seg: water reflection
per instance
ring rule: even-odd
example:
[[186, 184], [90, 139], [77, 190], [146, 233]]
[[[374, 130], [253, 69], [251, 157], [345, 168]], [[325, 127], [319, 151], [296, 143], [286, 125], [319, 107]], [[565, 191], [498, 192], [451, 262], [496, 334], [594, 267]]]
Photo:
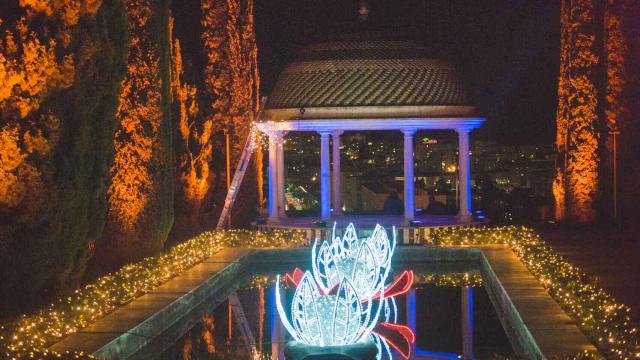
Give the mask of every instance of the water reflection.
[[[420, 360], [455, 359], [473, 359], [473, 288], [465, 286], [461, 286], [461, 323], [462, 353], [460, 354], [441, 352], [418, 348], [414, 342], [413, 355], [412, 359]], [[417, 335], [416, 308], [416, 294], [414, 288], [406, 295], [407, 319], [407, 324]]]
[[[420, 272], [417, 277], [414, 289], [396, 298], [398, 323], [407, 325], [416, 335], [416, 342], [412, 344], [411, 359], [478, 359], [491, 358], [495, 355], [502, 356], [512, 356], [513, 352], [485, 291], [480, 287], [445, 285], [431, 274]], [[229, 314], [229, 302], [224, 302], [204, 315], [201, 319], [174, 347], [163, 354], [162, 359], [250, 359], [249, 342], [240, 330], [240, 324], [233, 310]], [[257, 352], [261, 354], [261, 359], [284, 359], [283, 352], [285, 344], [290, 339], [279, 318], [275, 298], [275, 290], [270, 281], [259, 286], [238, 290], [238, 297], [245, 315], [247, 329], [251, 332]], [[392, 351], [393, 359], [403, 359], [398, 352]], [[287, 291], [290, 302], [292, 290]]]

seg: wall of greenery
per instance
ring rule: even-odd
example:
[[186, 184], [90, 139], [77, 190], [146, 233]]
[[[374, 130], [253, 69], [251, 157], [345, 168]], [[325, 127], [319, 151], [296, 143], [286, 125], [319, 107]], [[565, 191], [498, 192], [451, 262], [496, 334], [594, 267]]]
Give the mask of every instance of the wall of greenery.
[[[2, 86], [13, 85], [0, 100], [3, 157], [0, 181], [5, 192], [0, 191], [0, 269], [4, 283], [0, 290], [0, 316], [10, 313], [17, 307], [37, 305], [44, 295], [76, 285], [83, 274], [88, 258], [87, 243], [100, 235], [104, 226], [108, 172], [113, 154], [112, 140], [121, 79], [124, 73], [128, 39], [125, 9], [119, 0], [104, 0], [95, 13], [90, 10], [75, 19], [68, 19], [63, 9], [53, 8], [50, 17], [46, 13], [25, 14], [23, 18], [29, 28], [23, 32], [5, 28], [0, 58], [8, 79], [16, 81]], [[66, 84], [47, 76], [47, 71], [61, 70]], [[41, 51], [53, 56], [43, 58], [41, 53], [31, 51], [34, 46], [40, 46]], [[43, 84], [37, 89], [31, 82], [38, 78]], [[10, 37], [16, 42], [11, 50]], [[5, 158], [20, 159], [11, 163]], [[25, 102], [38, 105], [28, 107]], [[34, 10], [25, 4], [25, 10]]]
[[[4, 2], [0, 22], [0, 195], [0, 274], [4, 282], [0, 290], [0, 319], [39, 306], [58, 295], [66, 293], [98, 275], [163, 251], [173, 228], [174, 244], [213, 227], [226, 189], [223, 132], [232, 130], [232, 167], [237, 159], [258, 103], [257, 49], [253, 32], [253, 0], [224, 1], [212, 12], [209, 0], [197, 6], [203, 17], [220, 25], [212, 28], [208, 22], [190, 24], [206, 51], [207, 64], [226, 80], [211, 89], [211, 68], [195, 69], [183, 62], [179, 38], [173, 33], [172, 0], [12, 0]], [[255, 191], [244, 189], [239, 204], [248, 204], [245, 211], [234, 210], [234, 224], [246, 224], [255, 210]], [[212, 108], [206, 97], [197, 95], [215, 91], [220, 106]], [[174, 230], [174, 212], [181, 220], [181, 231]], [[180, 78], [185, 71], [201, 80]], [[212, 45], [212, 38], [221, 42]]]

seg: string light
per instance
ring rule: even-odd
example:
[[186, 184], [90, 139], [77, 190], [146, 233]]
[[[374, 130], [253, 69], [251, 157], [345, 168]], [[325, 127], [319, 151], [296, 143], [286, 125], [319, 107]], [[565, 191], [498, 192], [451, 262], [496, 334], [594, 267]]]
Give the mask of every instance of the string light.
[[327, 293], [333, 288], [344, 278], [348, 278], [361, 294], [361, 297], [372, 297], [382, 289], [391, 268], [390, 263], [396, 245], [395, 228], [393, 228], [393, 241], [389, 240], [385, 229], [381, 225], [376, 225], [370, 238], [358, 239], [356, 230], [352, 222], [347, 226], [342, 238], [335, 236], [336, 224], [334, 223], [331, 243], [324, 241], [317, 252], [317, 240], [312, 246], [312, 258], [313, 276], [323, 293]]
[[[443, 246], [462, 245], [508, 244], [520, 260], [548, 291], [560, 306], [573, 318], [584, 333], [592, 339], [598, 349], [609, 358], [622, 359], [640, 359], [640, 341], [637, 330], [631, 326], [630, 308], [615, 301], [613, 297], [597, 286], [583, 273], [565, 258], [555, 252], [541, 240], [537, 233], [526, 227], [509, 226], [492, 228], [487, 227], [444, 229], [435, 230], [428, 242], [432, 245]], [[597, 358], [596, 354], [581, 352], [570, 357], [576, 359]]]
[[50, 344], [91, 324], [121, 306], [148, 292], [225, 248], [243, 245], [258, 248], [281, 248], [301, 246], [306, 243], [305, 232], [297, 230], [275, 229], [270, 231], [232, 230], [206, 232], [188, 241], [173, 247], [163, 255], [147, 258], [137, 263], [125, 266], [118, 271], [104, 276], [32, 315], [23, 315], [12, 323], [0, 326], [0, 357], [9, 359], [26, 358], [67, 358], [88, 359], [93, 357], [87, 354], [79, 353], [58, 354], [46, 349]]
[[431, 284], [437, 287], [482, 287], [483, 283], [482, 275], [477, 273], [466, 273], [434, 274], [426, 274], [416, 277], [416, 288], [422, 285]]
[[[276, 305], [283, 325], [295, 340], [308, 345], [327, 346], [355, 344], [369, 337], [378, 320], [381, 310], [386, 304], [384, 294], [385, 282], [389, 273], [391, 260], [396, 245], [394, 228], [393, 243], [388, 239], [385, 229], [377, 224], [371, 237], [358, 239], [355, 227], [351, 222], [346, 228], [342, 238], [335, 236], [336, 224], [334, 224], [331, 243], [324, 241], [317, 252], [317, 241], [313, 244], [312, 253], [313, 274], [307, 270], [296, 285], [291, 308], [291, 322], [288, 317], [281, 302], [279, 277], [276, 278]], [[379, 298], [374, 302], [374, 296]]]
[[[279, 229], [267, 232], [261, 231], [235, 230], [204, 233], [193, 239], [176, 246], [163, 255], [145, 259], [138, 263], [126, 266], [117, 272], [102, 277], [67, 297], [61, 299], [32, 315], [23, 315], [12, 323], [0, 326], [0, 353], [6, 358], [58, 359], [62, 358], [93, 359], [91, 355], [80, 352], [55, 353], [45, 348], [52, 343], [89, 325], [119, 307], [146, 293], [224, 248], [242, 245], [265, 248], [300, 246], [305, 244], [305, 232], [292, 230]], [[430, 239], [430, 244], [443, 246], [460, 245], [508, 244], [518, 257], [570, 316], [574, 318], [583, 332], [589, 336], [600, 351], [610, 358], [623, 359], [640, 359], [638, 331], [631, 326], [630, 308], [620, 303], [596, 285], [576, 267], [545, 244], [533, 230], [523, 227], [510, 226], [494, 228], [460, 228], [435, 230]], [[475, 274], [428, 275], [417, 279], [417, 283], [482, 285], [482, 280]], [[575, 359], [594, 358], [593, 354], [583, 352], [569, 356]], [[273, 281], [270, 277], [260, 277], [253, 285], [264, 285]]]
[[395, 324], [397, 317], [397, 307], [393, 297], [407, 292], [412, 286], [414, 279], [413, 272], [405, 271], [390, 285], [385, 284], [391, 268], [391, 260], [396, 244], [396, 232], [393, 228], [393, 241], [389, 240], [385, 229], [377, 224], [371, 237], [359, 239], [354, 225], [349, 223], [341, 239], [335, 235], [336, 224], [334, 224], [331, 242], [324, 241], [317, 251], [317, 240], [312, 247], [312, 261], [313, 273], [296, 268], [292, 275], [286, 273], [284, 281], [295, 287], [291, 308], [291, 321], [287, 315], [281, 301], [279, 276], [276, 277], [276, 307], [283, 325], [295, 341], [308, 345], [323, 346], [351, 345], [370, 338], [377, 348], [377, 360], [391, 357], [390, 346], [398, 350], [405, 359], [410, 358], [411, 344], [416, 339], [412, 331], [407, 326]]

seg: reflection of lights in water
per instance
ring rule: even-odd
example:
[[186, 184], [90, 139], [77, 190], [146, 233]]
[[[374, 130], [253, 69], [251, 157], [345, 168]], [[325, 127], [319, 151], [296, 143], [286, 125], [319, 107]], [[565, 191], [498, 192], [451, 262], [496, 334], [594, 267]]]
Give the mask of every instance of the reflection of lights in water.
[[283, 325], [295, 340], [307, 345], [326, 346], [354, 344], [369, 338], [378, 346], [378, 360], [386, 353], [391, 359], [390, 345], [408, 359], [414, 337], [413, 333], [407, 326], [395, 324], [397, 317], [397, 309], [394, 297], [409, 290], [413, 282], [413, 273], [405, 270], [390, 286], [385, 283], [391, 268], [391, 259], [396, 246], [395, 227], [393, 231], [393, 241], [389, 240], [385, 229], [377, 224], [370, 238], [358, 239], [355, 227], [350, 223], [341, 237], [335, 237], [335, 223], [331, 242], [324, 241], [319, 248], [316, 240], [312, 249], [312, 272], [295, 269], [292, 275], [286, 274], [284, 278], [285, 282], [295, 287], [291, 309], [291, 321], [287, 316], [281, 301], [279, 275], [276, 280], [276, 306]]

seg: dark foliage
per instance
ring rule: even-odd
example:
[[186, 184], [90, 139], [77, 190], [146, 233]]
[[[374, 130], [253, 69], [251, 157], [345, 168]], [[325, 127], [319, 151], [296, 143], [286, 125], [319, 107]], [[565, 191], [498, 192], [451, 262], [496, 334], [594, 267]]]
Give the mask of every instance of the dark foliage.
[[105, 199], [108, 169], [112, 156], [112, 140], [120, 82], [125, 70], [127, 36], [125, 15], [123, 6], [119, 0], [105, 0], [95, 17], [82, 17], [72, 40], [71, 51], [76, 57], [76, 69], [74, 86], [54, 94], [44, 101], [41, 111], [50, 111], [60, 119], [59, 138], [54, 150], [37, 165], [50, 176], [56, 186], [48, 188], [50, 202], [38, 222], [24, 222], [15, 214], [10, 214], [0, 222], [0, 271], [4, 283], [0, 290], [0, 315], [36, 305], [49, 293], [53, 293], [75, 285], [83, 274], [89, 256], [88, 243], [100, 235], [104, 226], [106, 204]]

